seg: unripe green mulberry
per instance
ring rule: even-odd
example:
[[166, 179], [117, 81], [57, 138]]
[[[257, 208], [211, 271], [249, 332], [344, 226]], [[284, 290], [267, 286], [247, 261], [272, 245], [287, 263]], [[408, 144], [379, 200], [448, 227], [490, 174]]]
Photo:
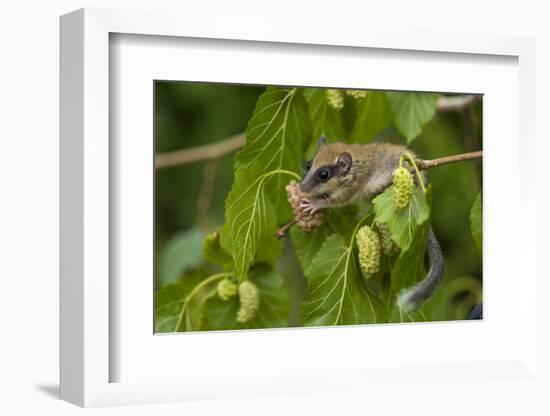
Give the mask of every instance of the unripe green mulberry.
[[217, 286], [217, 293], [220, 299], [225, 301], [229, 301], [229, 300], [237, 295], [237, 285], [228, 279], [224, 279], [219, 282]]
[[336, 110], [341, 110], [344, 106], [344, 96], [342, 91], [341, 90], [333, 89], [327, 89], [325, 93], [328, 104], [330, 106]]
[[248, 279], [240, 284], [238, 291], [239, 295], [240, 307], [237, 313], [237, 321], [241, 323], [245, 323], [251, 320], [255, 317], [260, 304], [260, 295], [257, 286]]
[[368, 226], [363, 226], [357, 231], [356, 238], [359, 255], [359, 261], [361, 269], [365, 278], [368, 279], [378, 272], [380, 267], [381, 247], [380, 237], [377, 232]]
[[399, 209], [403, 209], [407, 207], [411, 201], [413, 186], [413, 179], [411, 174], [408, 169], [402, 167], [398, 167], [393, 173], [393, 179], [394, 191], [393, 195], [394, 203], [395, 207]]
[[346, 94], [356, 99], [366, 98], [365, 97], [367, 96], [367, 91], [363, 90], [348, 90], [347, 89]]
[[382, 251], [386, 256], [391, 256], [395, 254], [400, 250], [396, 243], [392, 240], [391, 235], [389, 228], [386, 224], [382, 223], [377, 223], [376, 225], [380, 238], [381, 245]]

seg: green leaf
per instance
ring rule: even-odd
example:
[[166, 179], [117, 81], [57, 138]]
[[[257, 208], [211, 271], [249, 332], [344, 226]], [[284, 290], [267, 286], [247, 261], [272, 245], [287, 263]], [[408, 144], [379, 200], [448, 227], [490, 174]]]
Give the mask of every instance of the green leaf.
[[482, 251], [482, 199], [481, 192], [479, 192], [476, 197], [472, 206], [470, 214], [470, 219], [471, 231], [472, 237], [477, 247]]
[[438, 94], [430, 93], [400, 92], [386, 92], [389, 104], [394, 116], [394, 124], [402, 135], [407, 139], [408, 144], [421, 133], [423, 126], [431, 120], [435, 113], [437, 106]]
[[271, 268], [264, 264], [260, 264], [251, 268], [249, 279], [257, 285], [260, 293], [260, 305], [256, 317], [247, 323], [241, 324], [236, 321], [236, 317], [239, 306], [238, 298], [231, 299], [230, 301], [223, 301], [216, 295], [211, 296], [205, 303], [203, 307], [203, 330], [222, 330], [237, 329], [270, 328], [287, 327], [289, 324], [289, 302], [287, 290], [280, 275]]
[[343, 120], [342, 111], [337, 110], [328, 105], [326, 97], [326, 89], [322, 88], [310, 88], [305, 91], [306, 99], [308, 104], [309, 114], [312, 124], [312, 143], [316, 144], [319, 138], [323, 135], [334, 141], [340, 141], [346, 137]]
[[172, 283], [157, 291], [156, 296], [156, 309], [155, 332], [160, 333], [177, 331], [179, 317], [183, 307], [185, 298], [188, 292], [181, 284]]
[[391, 288], [393, 295], [402, 289], [410, 287], [425, 277], [426, 271], [424, 263], [427, 239], [431, 222], [427, 221], [414, 227], [413, 237], [409, 246], [400, 252], [393, 266], [391, 274]]
[[[183, 277], [175, 283], [167, 285], [156, 292], [156, 301], [155, 305], [156, 311], [155, 328], [155, 332], [159, 333], [185, 331], [189, 328], [194, 328], [200, 325], [200, 315], [187, 312], [184, 308], [185, 299], [194, 287], [206, 278], [206, 274], [202, 271], [194, 271], [196, 272], [185, 273]], [[191, 310], [195, 310], [195, 304], [186, 306]]]
[[391, 317], [389, 321], [392, 323], [398, 323], [421, 322], [429, 322], [432, 320], [430, 314], [426, 310], [422, 308], [418, 308], [415, 312], [408, 312], [404, 311], [397, 307], [394, 307], [392, 310]]
[[384, 322], [386, 318], [383, 305], [379, 298], [366, 290], [362, 285], [360, 273], [358, 269], [353, 242], [348, 245], [340, 234], [333, 234], [326, 239], [314, 260], [308, 276], [308, 287], [301, 306], [302, 321], [305, 326], [318, 326], [375, 323]]
[[387, 100], [386, 96], [383, 92], [369, 91], [366, 97], [361, 99], [358, 103], [356, 120], [351, 135], [350, 143], [368, 143], [391, 124], [392, 116]]
[[232, 265], [233, 259], [231, 255], [221, 246], [220, 239], [220, 233], [216, 231], [209, 234], [205, 237], [203, 244], [203, 253], [205, 260], [214, 264], [226, 267]]
[[[246, 145], [235, 157], [235, 170], [251, 167], [253, 163], [257, 163], [260, 168], [260, 173], [281, 169], [297, 173], [302, 171], [302, 155], [309, 138], [309, 126], [307, 114], [307, 105], [300, 91], [295, 88], [287, 88], [269, 87], [259, 98], [246, 130]], [[277, 218], [282, 223], [290, 218], [290, 208], [287, 202], [285, 187], [289, 179], [283, 175], [275, 175], [270, 178], [266, 188], [276, 209]]]
[[407, 208], [403, 209], [395, 208], [393, 201], [393, 185], [373, 200], [376, 222], [386, 224], [390, 230], [391, 236], [401, 250], [392, 268], [391, 275], [391, 300], [395, 302], [395, 295], [402, 289], [407, 288], [424, 278], [426, 272], [424, 263], [426, 244], [430, 226], [431, 204], [431, 187], [427, 187], [425, 194], [419, 186], [414, 187], [411, 202]]
[[431, 189], [429, 186], [425, 194], [419, 186], [414, 187], [410, 204], [406, 209], [399, 209], [394, 206], [393, 195], [394, 190], [392, 185], [381, 194], [376, 197], [373, 201], [375, 216], [375, 221], [379, 223], [384, 223], [388, 225], [392, 238], [401, 250], [407, 250], [413, 240], [416, 227], [428, 221], [430, 217]]
[[357, 207], [352, 205], [347, 207], [332, 209], [328, 209], [322, 212], [325, 216], [325, 222], [321, 227], [317, 228], [310, 232], [306, 232], [300, 229], [296, 226], [291, 229], [290, 233], [293, 245], [304, 275], [308, 275], [315, 257], [328, 236], [338, 232], [347, 239], [351, 238], [353, 230], [357, 221]]
[[160, 287], [175, 281], [186, 271], [190, 270], [198, 266], [203, 261], [202, 252], [202, 245], [203, 233], [200, 228], [196, 227], [178, 233], [165, 244], [161, 249], [159, 253], [159, 259], [158, 274]]
[[238, 281], [244, 280], [250, 267], [259, 253], [259, 259], [268, 260], [272, 263], [279, 257], [282, 249], [282, 243], [275, 238], [277, 227], [275, 211], [269, 196], [264, 190], [267, 175], [262, 175], [262, 170], [257, 162], [247, 167], [239, 168], [236, 172], [233, 186], [225, 202], [225, 211], [226, 219], [221, 238], [222, 245], [228, 252], [233, 253], [234, 264]]

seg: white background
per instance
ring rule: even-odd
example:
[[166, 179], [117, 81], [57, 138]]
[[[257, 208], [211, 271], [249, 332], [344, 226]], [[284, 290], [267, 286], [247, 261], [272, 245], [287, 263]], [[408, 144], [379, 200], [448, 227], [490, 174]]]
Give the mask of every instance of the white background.
[[[114, 121], [111, 133], [111, 198], [113, 221], [111, 231], [116, 237], [109, 246], [117, 259], [109, 277], [116, 290], [112, 297], [111, 323], [116, 322], [110, 342], [117, 358], [111, 361], [111, 380], [122, 383], [207, 378], [211, 396], [247, 391], [236, 379], [255, 379], [254, 387], [259, 388], [267, 380], [266, 392], [274, 393], [272, 378], [284, 368], [305, 376], [292, 375], [283, 385], [294, 383], [308, 384], [320, 372], [342, 370], [340, 388], [346, 380], [348, 389], [359, 383], [347, 371], [403, 367], [402, 379], [409, 377], [413, 368], [420, 364], [493, 362], [518, 357], [517, 307], [517, 247], [502, 238], [501, 227], [506, 218], [519, 216], [519, 191], [515, 181], [506, 188], [499, 166], [506, 165], [510, 181], [520, 178], [517, 147], [518, 72], [516, 59], [465, 55], [434, 59], [433, 54], [346, 50], [294, 46], [291, 50], [279, 46], [192, 40], [172, 40], [168, 45], [159, 37], [118, 35], [112, 37], [110, 86], [112, 99], [110, 109]], [[153, 132], [153, 79], [217, 81], [260, 84], [301, 85], [431, 91], [457, 91], [484, 94], [484, 212], [496, 212], [507, 206], [507, 217], [486, 216], [484, 220], [484, 300], [485, 322], [463, 324], [455, 322], [408, 326], [368, 326], [340, 328], [310, 328], [306, 331], [256, 331], [243, 334], [222, 332], [181, 336], [151, 336], [154, 306], [151, 250], [153, 246], [153, 191], [151, 171]], [[488, 378], [487, 372], [476, 374], [470, 370], [465, 372], [471, 381]], [[222, 70], [218, 62], [240, 62]], [[189, 357], [208, 357], [208, 366], [201, 360], [185, 360]], [[247, 359], [255, 364], [244, 369], [240, 363]], [[455, 382], [459, 376], [454, 372], [446, 378]], [[403, 339], [414, 340], [403, 349]], [[233, 381], [228, 385], [222, 379], [226, 375]], [[213, 380], [224, 386], [217, 391]], [[509, 260], [508, 265], [499, 261], [503, 256]], [[383, 381], [376, 376], [373, 385]], [[140, 224], [140, 233], [132, 232]], [[225, 355], [219, 354], [221, 344]]]
[[[191, 5], [180, 1], [52, 1], [19, 1], [4, 5], [0, 11], [1, 62], [0, 137], [2, 141], [0, 165], [2, 200], [0, 207], [0, 257], [2, 336], [0, 352], [0, 414], [80, 414], [81, 409], [57, 400], [58, 351], [58, 22], [59, 15], [84, 6], [174, 10], [230, 19], [232, 14], [247, 14], [253, 19], [274, 19], [281, 22], [281, 31], [288, 25], [305, 21], [325, 26], [328, 32], [338, 30], [339, 25], [381, 25], [463, 31], [537, 35], [538, 115], [538, 136], [550, 138], [545, 116], [550, 114], [550, 105], [544, 99], [550, 96], [550, 38], [545, 2], [527, 1], [515, 2], [454, 0], [450, 2], [432, 1], [338, 2], [304, 2], [278, 0], [269, 5], [265, 2], [228, 1], [216, 3], [202, 0]], [[535, 399], [542, 392], [526, 392], [519, 386], [502, 383], [496, 388], [502, 392], [497, 397], [494, 385], [474, 391], [457, 386], [456, 402], [437, 400], [438, 386], [426, 391], [415, 389], [404, 391], [388, 385], [386, 407], [374, 409], [370, 406], [368, 391], [361, 397], [343, 392], [326, 395], [190, 403], [184, 404], [91, 410], [100, 414], [149, 414], [153, 412], [164, 414], [274, 414], [289, 413], [325, 414], [347, 412], [389, 414], [406, 410], [410, 395], [427, 395], [427, 409], [416, 409], [419, 414], [440, 407], [439, 414], [542, 414], [546, 412]], [[539, 141], [547, 147], [538, 151], [541, 162], [549, 144]], [[485, 400], [490, 393], [499, 400]], [[548, 334], [545, 335], [546, 356], [548, 349]], [[543, 230], [539, 229], [539, 245], [542, 241]], [[548, 233], [548, 221], [541, 218]]]

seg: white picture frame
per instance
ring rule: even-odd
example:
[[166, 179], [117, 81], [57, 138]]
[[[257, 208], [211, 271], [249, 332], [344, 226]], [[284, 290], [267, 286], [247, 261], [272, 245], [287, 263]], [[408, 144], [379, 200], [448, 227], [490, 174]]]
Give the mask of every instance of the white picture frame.
[[[200, 398], [246, 397], [258, 395], [312, 393], [353, 389], [366, 390], [374, 397], [396, 381], [404, 389], [416, 388], [420, 384], [459, 382], [474, 390], [479, 383], [504, 381], [537, 389], [542, 387], [536, 361], [537, 333], [535, 292], [537, 275], [535, 266], [536, 216], [519, 214], [528, 212], [534, 170], [535, 140], [535, 47], [533, 38], [502, 35], [382, 31], [357, 27], [329, 37], [321, 28], [305, 32], [291, 28], [282, 32], [269, 25], [257, 25], [244, 19], [238, 23], [239, 33], [234, 32], [235, 22], [221, 22], [213, 27], [206, 27], [188, 15], [96, 9], [83, 9], [61, 17], [61, 398], [81, 406], [98, 406], [192, 400]], [[178, 39], [210, 39], [259, 45], [266, 41], [283, 51], [297, 44], [304, 48], [330, 45], [332, 51], [357, 50], [409, 51], [411, 55], [429, 53], [435, 65], [436, 56], [468, 56], [473, 64], [483, 56], [501, 56], [513, 59], [518, 70], [519, 106], [507, 119], [513, 131], [498, 132], [520, 145], [502, 150], [501, 158], [511, 161], [511, 175], [517, 173], [512, 190], [497, 186], [485, 198], [498, 200], [511, 193], [517, 197], [509, 209], [521, 219], [509, 252], [512, 266], [501, 272], [510, 274], [510, 281], [502, 286], [502, 300], [495, 299], [493, 312], [512, 308], [510, 314], [491, 315], [490, 306], [482, 326], [456, 324], [452, 327], [404, 326], [388, 330], [383, 326], [376, 330], [381, 341], [377, 347], [382, 351], [402, 337], [410, 338], [419, 332], [448, 331], [450, 336], [461, 331], [473, 343], [484, 337], [493, 324], [496, 338], [508, 341], [489, 359], [490, 347], [476, 357], [474, 347], [454, 362], [443, 356], [414, 356], [407, 361], [378, 366], [368, 363], [358, 368], [332, 363], [315, 369], [313, 360], [307, 369], [272, 360], [279, 372], [267, 367], [256, 373], [240, 366], [223, 368], [224, 360], [212, 361], [209, 367], [186, 378], [170, 377], [166, 368], [164, 373], [154, 374], [147, 370], [144, 377], [118, 375], [118, 363], [125, 361], [124, 348], [113, 348], [113, 339], [118, 337], [118, 329], [131, 326], [128, 321], [112, 322], [118, 308], [110, 275], [117, 266], [110, 249], [112, 231], [121, 214], [113, 216], [112, 174], [117, 171], [117, 159], [111, 154], [110, 99], [113, 89], [110, 68], [110, 40], [113, 34], [160, 36], [156, 42]], [[352, 345], [360, 329], [347, 326], [327, 335], [327, 329], [207, 334], [238, 346], [245, 339], [255, 352], [269, 344], [286, 342], [283, 337], [299, 338], [298, 344], [317, 343], [320, 347], [329, 339]], [[139, 321], [133, 325], [146, 326], [157, 348], [176, 348], [192, 338], [153, 337], [151, 326]], [[497, 216], [484, 224], [485, 238], [498, 244], [496, 233], [490, 234], [499, 225]], [[497, 177], [497, 164], [484, 160], [485, 176], [490, 185]], [[418, 352], [428, 347], [429, 334], [421, 340]], [[127, 338], [136, 341], [135, 349], [142, 348], [144, 338]], [[453, 390], [442, 387], [442, 395], [451, 395]], [[125, 367], [139, 365], [134, 357]], [[517, 286], [519, 269], [522, 273], [521, 284]], [[338, 79], [331, 79], [328, 84], [337, 86]], [[487, 292], [493, 288], [490, 282], [484, 286]], [[244, 79], [253, 84], [262, 79]], [[393, 88], [389, 83], [378, 88]], [[235, 369], [243, 373], [236, 378]]]

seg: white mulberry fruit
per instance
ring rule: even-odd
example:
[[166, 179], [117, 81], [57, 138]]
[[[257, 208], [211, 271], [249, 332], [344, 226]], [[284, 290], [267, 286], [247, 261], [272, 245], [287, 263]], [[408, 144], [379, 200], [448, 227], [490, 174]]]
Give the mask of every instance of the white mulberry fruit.
[[246, 280], [240, 284], [238, 290], [240, 305], [240, 307], [237, 313], [237, 321], [240, 323], [245, 323], [250, 321], [255, 317], [260, 305], [260, 296], [259, 291], [256, 285], [250, 281]]
[[367, 95], [367, 91], [363, 90], [347, 90], [346, 93], [348, 95], [355, 99], [361, 99], [366, 97]]
[[403, 209], [407, 207], [411, 200], [414, 182], [413, 183], [413, 178], [409, 170], [403, 167], [398, 167], [393, 173], [393, 181], [394, 189], [393, 198], [395, 207], [399, 209]]
[[356, 240], [359, 254], [358, 256], [361, 269], [365, 278], [368, 279], [378, 272], [380, 268], [381, 246], [380, 238], [377, 232], [369, 226], [363, 226], [358, 231], [356, 235]]
[[391, 235], [389, 228], [386, 224], [382, 223], [377, 223], [376, 226], [379, 234], [382, 251], [386, 256], [390, 257], [398, 252], [399, 248], [396, 243], [392, 240]]
[[328, 105], [334, 109], [337, 110], [341, 110], [344, 106], [344, 96], [342, 91], [337, 89], [327, 89], [325, 93]]
[[220, 299], [225, 301], [229, 301], [229, 300], [237, 295], [237, 285], [229, 279], [223, 279], [218, 283], [217, 288], [217, 293]]

